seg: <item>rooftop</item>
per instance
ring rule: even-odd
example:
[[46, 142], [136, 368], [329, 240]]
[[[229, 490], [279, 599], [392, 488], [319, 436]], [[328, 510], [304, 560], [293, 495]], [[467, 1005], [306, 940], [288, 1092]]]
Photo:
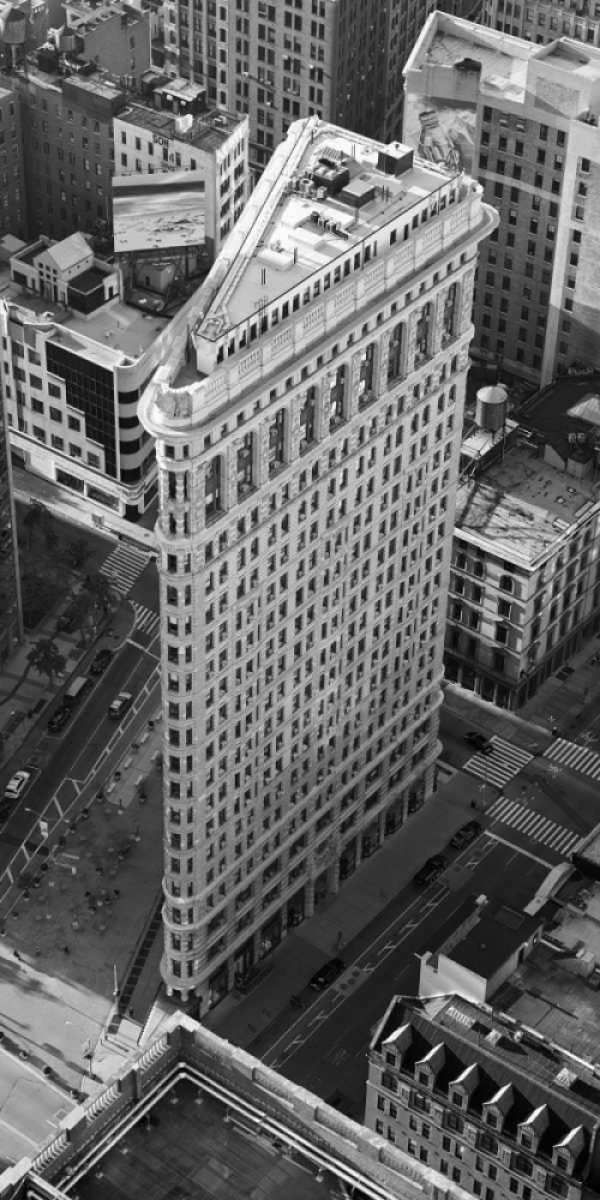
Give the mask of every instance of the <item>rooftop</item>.
[[[483, 1117], [484, 1106], [496, 1097], [500, 1089], [510, 1087], [502, 1133], [514, 1140], [519, 1125], [529, 1120], [541, 1109], [545, 1116], [540, 1125], [541, 1141], [538, 1153], [549, 1157], [553, 1148], [574, 1130], [581, 1126], [583, 1141], [576, 1169], [576, 1175], [584, 1174], [590, 1158], [600, 1113], [600, 1079], [592, 1064], [571, 1055], [567, 1049], [499, 1010], [497, 998], [493, 1007], [452, 994], [423, 1000], [397, 996], [390, 1004], [372, 1039], [371, 1049], [380, 1053], [384, 1045], [398, 1045], [402, 1053], [402, 1073], [413, 1076], [417, 1067], [431, 1051], [436, 1050], [435, 1089], [445, 1092], [469, 1068], [475, 1068], [476, 1073], [469, 1095], [469, 1110]], [[597, 1187], [597, 1179], [589, 1178], [590, 1186]]]
[[500, 967], [532, 934], [540, 925], [540, 919], [529, 916], [502, 902], [493, 902], [476, 906], [471, 898], [463, 921], [458, 921], [455, 930], [433, 955], [430, 961], [434, 965], [438, 955], [446, 955], [462, 967], [484, 978], [492, 976]]
[[[265, 171], [213, 271], [215, 290], [199, 332], [207, 338], [252, 316], [325, 266], [335, 263], [393, 219], [406, 213], [458, 175], [414, 160], [412, 150], [395, 142], [391, 149], [313, 118], [297, 122]], [[396, 165], [388, 171], [381, 166], [380, 154], [388, 150]]]
[[529, 566], [550, 549], [599, 497], [597, 486], [591, 479], [578, 479], [553, 466], [538, 455], [536, 448], [514, 445], [507, 449], [503, 460], [496, 461], [479, 475], [462, 483], [458, 488], [455, 524], [460, 533], [473, 533], [478, 540], [489, 541], [498, 556], [505, 550], [508, 558], [520, 559]]
[[0, 1193], [8, 1200], [24, 1194], [40, 1200], [51, 1193], [58, 1200], [75, 1193], [83, 1200], [119, 1200], [125, 1194], [133, 1200], [236, 1200], [241, 1196], [274, 1200], [284, 1194], [292, 1200], [314, 1200], [355, 1193], [376, 1200], [416, 1200], [439, 1187], [450, 1200], [468, 1200], [468, 1193], [427, 1166], [417, 1162], [377, 1134], [356, 1123], [238, 1047], [228, 1043], [189, 1018], [177, 1014], [168, 1020], [159, 1037], [144, 1049], [133, 1053], [114, 1079], [85, 1103], [62, 1118], [46, 1142], [0, 1177]]
[[517, 37], [439, 12], [430, 15], [406, 64], [406, 72], [417, 69], [439, 73], [439, 67], [458, 68], [461, 73], [478, 63], [480, 68], [480, 80], [513, 99], [522, 99], [525, 88], [528, 62], [539, 49], [537, 45]]
[[20, 306], [25, 310], [40, 316], [50, 313], [49, 321], [56, 324], [56, 332], [52, 338], [81, 351], [83, 339], [97, 343], [95, 357], [109, 368], [135, 360], [151, 346], [168, 321], [164, 318], [144, 313], [120, 300], [116, 299], [96, 310], [88, 317], [49, 300], [32, 291], [27, 290], [11, 280], [9, 268], [0, 263], [0, 299]]
[[[180, 117], [171, 112], [136, 103], [130, 104], [119, 114], [118, 119], [139, 128], [168, 139], [184, 142], [205, 153], [209, 154], [222, 145], [243, 122], [245, 118], [214, 110], [192, 117], [192, 125], [187, 131], [179, 126]], [[162, 87], [158, 92], [168, 90]]]

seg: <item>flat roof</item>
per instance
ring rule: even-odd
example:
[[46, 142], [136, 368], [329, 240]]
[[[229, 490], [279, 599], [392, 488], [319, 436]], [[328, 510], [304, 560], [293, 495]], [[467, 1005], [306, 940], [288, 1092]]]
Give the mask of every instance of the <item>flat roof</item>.
[[[230, 137], [231, 133], [243, 123], [245, 117], [221, 112], [216, 109], [193, 117], [191, 128], [186, 132], [179, 131], [176, 126], [176, 115], [167, 111], [136, 103], [131, 103], [119, 113], [117, 119], [153, 134], [172, 140], [177, 140], [188, 144], [199, 150], [210, 153]], [[156, 92], [169, 92], [169, 88], [157, 88]]]
[[262, 1200], [276, 1200], [284, 1194], [287, 1200], [310, 1200], [334, 1196], [333, 1179], [320, 1182], [281, 1150], [226, 1121], [224, 1107], [207, 1096], [198, 1104], [198, 1088], [184, 1081], [175, 1086], [170, 1094], [153, 1107], [148, 1129], [144, 1120], [133, 1127], [113, 1149], [103, 1156], [100, 1170], [94, 1169], [77, 1184], [77, 1195], [82, 1200], [151, 1200], [168, 1197], [178, 1200], [193, 1196], [198, 1200], [239, 1200], [240, 1196], [258, 1197]]
[[[20, 286], [10, 280], [10, 270], [0, 264], [0, 298], [40, 315], [47, 312], [52, 313], [52, 320], [56, 323], [57, 333], [52, 335], [54, 341], [60, 340], [74, 350], [85, 351], [81, 339], [96, 342], [99, 348], [97, 360], [108, 367], [123, 364], [125, 359], [135, 360], [149, 348], [168, 322], [168, 318], [146, 313], [117, 299], [111, 301], [86, 317], [72, 309], [68, 309]], [[77, 277], [71, 282], [77, 286]]]
[[540, 925], [540, 918], [534, 918], [502, 902], [492, 902], [481, 906], [473, 912], [474, 904], [472, 898], [469, 906], [473, 920], [466, 919], [462, 936], [455, 931], [448, 940], [447, 946], [441, 945], [433, 958], [443, 954], [464, 968], [484, 978], [489, 978], [524, 943]]
[[517, 445], [507, 449], [503, 459], [484, 469], [480, 475], [465, 481], [458, 487], [455, 526], [457, 534], [470, 533], [493, 542], [494, 551], [499, 555], [505, 550], [508, 558], [516, 555], [530, 564], [549, 548], [599, 497], [592, 478], [579, 479], [552, 465], [539, 456], [536, 449]]
[[[224, 278], [218, 286], [198, 332], [211, 337], [210, 324], [213, 311], [228, 329], [257, 314], [260, 307], [270, 304], [323, 267], [335, 262], [387, 223], [401, 215], [461, 174], [413, 160], [410, 147], [398, 147], [408, 164], [400, 175], [388, 173], [378, 167], [378, 154], [385, 151], [384, 145], [312, 118], [293, 125], [284, 144], [285, 153], [277, 154], [261, 179], [232, 235], [240, 247], [236, 253], [230, 239], [214, 267], [224, 270]], [[344, 182], [333, 195], [325, 181], [338, 171], [348, 174]], [[322, 170], [323, 186], [314, 178], [317, 171]], [[363, 194], [356, 197], [351, 193], [359, 187]], [[345, 197], [345, 182], [351, 186]]]
[[444, 66], [455, 67], [467, 59], [479, 63], [481, 68], [480, 79], [509, 98], [520, 99], [524, 95], [528, 63], [539, 49], [537, 45], [520, 38], [478, 25], [463, 19], [436, 12], [430, 16], [407, 62], [405, 73], [415, 69], [439, 68]]

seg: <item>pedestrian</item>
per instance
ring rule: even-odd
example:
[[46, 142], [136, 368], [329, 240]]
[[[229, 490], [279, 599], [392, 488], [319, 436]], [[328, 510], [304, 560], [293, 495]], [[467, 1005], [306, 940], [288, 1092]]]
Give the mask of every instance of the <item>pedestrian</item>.
[[134, 1009], [132, 1005], [130, 1005], [128, 1010], [128, 1014], [130, 1018], [134, 1018]]
[[120, 891], [118, 888], [114, 888], [116, 889], [113, 889], [113, 895], [117, 900], [120, 896]]
[[35, 957], [40, 956], [41, 952], [41, 950], [38, 944], [36, 944], [34, 948]]
[[21, 956], [18, 950], [16, 948], [13, 952], [14, 958], [19, 962], [23, 961], [22, 960]]
[[68, 945], [64, 945], [63, 947], [63, 951], [65, 955], [69, 955], [70, 953], [70, 949]]

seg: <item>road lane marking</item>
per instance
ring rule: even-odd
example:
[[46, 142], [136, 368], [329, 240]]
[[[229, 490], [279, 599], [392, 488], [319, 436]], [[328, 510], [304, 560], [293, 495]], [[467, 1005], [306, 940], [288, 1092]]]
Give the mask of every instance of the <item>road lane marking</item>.
[[488, 837], [497, 842], [530, 858], [548, 870], [552, 869], [554, 865], [534, 854], [526, 848], [512, 842], [507, 839], [498, 836], [497, 834], [488, 832]]

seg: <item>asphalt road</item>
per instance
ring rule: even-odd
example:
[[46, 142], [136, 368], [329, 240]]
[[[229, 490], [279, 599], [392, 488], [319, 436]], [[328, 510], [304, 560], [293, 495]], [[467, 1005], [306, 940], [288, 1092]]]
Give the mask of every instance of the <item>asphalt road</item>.
[[[0, 840], [0, 874], [5, 872], [16, 851], [37, 830], [35, 816], [45, 814], [57, 820], [79, 796], [83, 806], [104, 783], [111, 769], [160, 703], [157, 657], [127, 640], [116, 654], [108, 670], [96, 683], [68, 725], [57, 735], [42, 734], [33, 753], [28, 753], [38, 764], [38, 772], [3, 827]], [[107, 716], [108, 704], [122, 690], [130, 691], [135, 703], [119, 724]], [[6, 886], [0, 882], [0, 898]], [[88, 778], [97, 766], [93, 779]]]
[[415, 994], [418, 990], [420, 955], [437, 949], [456, 928], [457, 914], [467, 897], [482, 895], [508, 901], [518, 911], [530, 901], [548, 870], [528, 854], [505, 844], [486, 832], [455, 858], [442, 878], [423, 891], [409, 885], [344, 951], [346, 970], [326, 992], [318, 994], [305, 989], [301, 997], [308, 1007], [299, 1015], [291, 1008], [269, 1029], [258, 1037], [248, 1048], [295, 1082], [312, 1090], [358, 1119], [362, 1119], [366, 1072], [366, 1055], [372, 1031], [394, 993]]

